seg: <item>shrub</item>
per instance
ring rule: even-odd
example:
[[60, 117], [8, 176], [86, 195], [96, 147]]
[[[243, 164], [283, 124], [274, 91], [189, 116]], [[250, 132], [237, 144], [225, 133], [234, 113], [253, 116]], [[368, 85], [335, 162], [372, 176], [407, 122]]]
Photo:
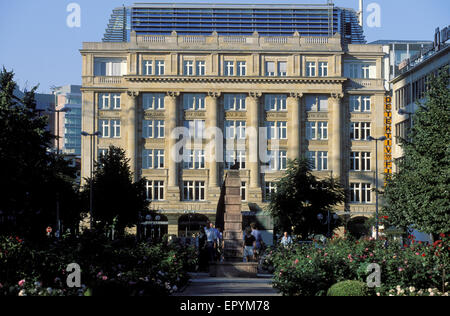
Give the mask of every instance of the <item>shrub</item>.
[[369, 291], [367, 285], [364, 283], [359, 281], [349, 280], [350, 281], [345, 281], [334, 284], [327, 292], [327, 296], [369, 296]]

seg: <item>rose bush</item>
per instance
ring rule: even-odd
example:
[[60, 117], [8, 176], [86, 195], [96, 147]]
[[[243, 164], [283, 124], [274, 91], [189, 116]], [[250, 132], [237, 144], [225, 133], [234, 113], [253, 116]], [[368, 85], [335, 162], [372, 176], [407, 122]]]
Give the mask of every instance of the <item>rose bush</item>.
[[280, 248], [270, 251], [266, 257], [265, 265], [274, 267], [274, 287], [285, 295], [294, 296], [304, 296], [325, 295], [327, 290], [335, 283], [350, 280], [365, 282], [369, 274], [374, 271], [367, 272], [368, 266], [373, 263], [379, 264], [381, 268], [381, 287], [372, 291], [372, 295], [389, 295], [389, 291], [397, 287], [421, 289], [437, 288], [442, 293], [446, 292], [446, 284], [449, 280], [449, 237], [441, 234], [441, 239], [432, 244], [423, 244], [410, 239], [407, 244], [401, 245], [395, 241], [379, 240], [365, 240], [355, 241], [345, 238], [334, 238], [326, 245], [322, 247], [315, 245], [294, 245], [288, 248]]
[[[45, 245], [36, 246], [28, 243], [18, 238], [0, 237], [0, 295], [40, 296], [105, 295], [167, 295], [184, 286], [188, 280], [188, 271], [193, 271], [197, 263], [197, 256], [194, 248], [166, 242], [151, 245], [143, 243], [136, 244], [133, 238], [119, 240], [113, 242], [109, 240], [101, 233], [85, 233], [79, 238], [69, 237], [58, 242], [50, 241]], [[77, 263], [81, 268], [82, 288], [68, 288], [66, 282], [68, 274], [66, 267], [72, 263]]]

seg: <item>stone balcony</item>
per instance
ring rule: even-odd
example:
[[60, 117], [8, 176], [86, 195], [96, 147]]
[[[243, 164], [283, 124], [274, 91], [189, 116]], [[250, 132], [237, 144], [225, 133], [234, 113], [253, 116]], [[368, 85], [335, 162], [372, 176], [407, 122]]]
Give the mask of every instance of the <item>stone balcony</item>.
[[385, 80], [383, 79], [358, 79], [352, 78], [354, 79], [350, 79], [347, 83], [346, 86], [348, 90], [369, 91], [376, 91], [383, 90], [384, 92], [384, 88]]

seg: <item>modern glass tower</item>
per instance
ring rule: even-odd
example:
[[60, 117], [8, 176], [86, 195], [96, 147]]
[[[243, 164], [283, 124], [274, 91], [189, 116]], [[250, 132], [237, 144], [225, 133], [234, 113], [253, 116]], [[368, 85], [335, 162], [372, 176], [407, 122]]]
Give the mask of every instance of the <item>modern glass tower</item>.
[[298, 32], [300, 36], [314, 36], [325, 37], [340, 33], [344, 43], [353, 44], [360, 44], [365, 43], [363, 32], [358, 20], [358, 13], [352, 9], [336, 7], [332, 3], [323, 5], [305, 4], [294, 5], [262, 4], [214, 4], [200, 3], [196, 4], [144, 3], [137, 3], [132, 6], [114, 9], [103, 39], [104, 42], [129, 42], [131, 31], [135, 31], [137, 35], [168, 35], [175, 31], [181, 35], [209, 35], [215, 31], [220, 35], [251, 35], [256, 31], [261, 36], [288, 36]]

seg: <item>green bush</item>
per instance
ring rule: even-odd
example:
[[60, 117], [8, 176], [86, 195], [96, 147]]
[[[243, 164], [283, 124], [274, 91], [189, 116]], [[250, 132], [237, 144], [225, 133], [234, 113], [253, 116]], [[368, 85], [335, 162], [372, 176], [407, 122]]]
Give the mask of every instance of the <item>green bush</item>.
[[362, 282], [358, 281], [350, 280], [349, 281], [345, 281], [337, 283], [331, 287], [330, 288], [327, 293], [327, 296], [369, 296], [369, 291], [367, 285]]

